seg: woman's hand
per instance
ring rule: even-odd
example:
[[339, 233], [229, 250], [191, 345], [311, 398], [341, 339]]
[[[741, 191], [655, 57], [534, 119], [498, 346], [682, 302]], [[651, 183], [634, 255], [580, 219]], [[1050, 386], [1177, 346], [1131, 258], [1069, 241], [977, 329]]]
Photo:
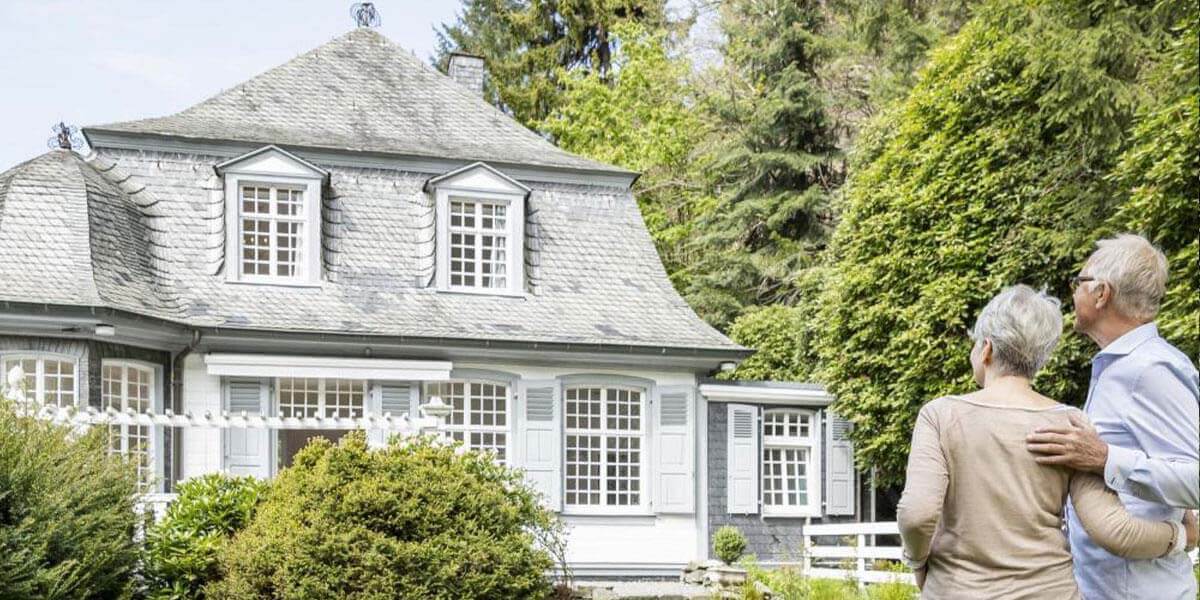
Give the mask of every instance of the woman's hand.
[[914, 571], [914, 576], [918, 589], [923, 591], [925, 583], [927, 571], [927, 567], [923, 567]]

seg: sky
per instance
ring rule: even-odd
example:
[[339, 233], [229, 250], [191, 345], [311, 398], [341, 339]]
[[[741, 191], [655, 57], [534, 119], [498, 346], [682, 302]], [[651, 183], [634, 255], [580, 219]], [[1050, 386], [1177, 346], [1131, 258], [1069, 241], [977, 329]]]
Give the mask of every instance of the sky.
[[[61, 120], [80, 127], [175, 113], [339, 36], [354, 26], [350, 13], [351, 2], [342, 0], [0, 0], [0, 172], [47, 151], [52, 125]], [[380, 32], [426, 61], [435, 49], [435, 25], [452, 21], [461, 4], [456, 0], [375, 0], [382, 17]]]

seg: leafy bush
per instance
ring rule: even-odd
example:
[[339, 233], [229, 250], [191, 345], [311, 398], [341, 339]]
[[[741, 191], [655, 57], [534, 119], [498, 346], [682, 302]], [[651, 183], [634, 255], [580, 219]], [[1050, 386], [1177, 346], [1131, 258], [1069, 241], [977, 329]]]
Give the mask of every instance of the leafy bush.
[[97, 427], [82, 437], [70, 429], [20, 414], [12, 403], [0, 397], [0, 598], [91, 599], [128, 597], [138, 556], [134, 536], [137, 519], [133, 508], [138, 491], [134, 466], [108, 453], [106, 430]]
[[851, 579], [821, 579], [805, 578], [798, 569], [787, 567], [767, 570], [751, 562], [747, 562], [748, 578], [742, 590], [742, 600], [760, 600], [763, 596], [754, 589], [754, 583], [759, 580], [773, 591], [773, 598], [780, 600], [914, 600], [918, 595], [918, 589], [912, 585], [900, 582], [871, 584], [860, 590], [856, 582]]
[[520, 473], [497, 464], [485, 454], [462, 452], [430, 439], [396, 440], [385, 449], [369, 450], [362, 432], [350, 432], [337, 445], [316, 439], [297, 454], [293, 464], [276, 478], [248, 527], [221, 551], [224, 578], [204, 589], [210, 598], [542, 598], [551, 591], [545, 573], [555, 565], [549, 549], [561, 548], [560, 529], [553, 515], [539, 505], [537, 494], [525, 484]]
[[745, 536], [735, 527], [727, 525], [716, 530], [713, 539], [713, 548], [715, 556], [730, 566], [737, 561], [745, 551], [747, 544]]
[[158, 599], [175, 599], [203, 598], [202, 586], [219, 578], [218, 552], [231, 536], [248, 524], [260, 499], [265, 495], [267, 485], [252, 477], [230, 477], [219, 474], [209, 474], [186, 482], [179, 486], [177, 500], [170, 505], [165, 516], [148, 531], [146, 541], [145, 572], [148, 597]]

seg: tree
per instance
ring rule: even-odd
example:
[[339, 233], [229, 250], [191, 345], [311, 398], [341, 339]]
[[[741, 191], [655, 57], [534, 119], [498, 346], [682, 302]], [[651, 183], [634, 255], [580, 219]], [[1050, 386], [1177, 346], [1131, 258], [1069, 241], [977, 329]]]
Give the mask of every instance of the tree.
[[689, 234], [695, 204], [701, 192], [692, 161], [709, 128], [707, 122], [696, 110], [696, 102], [688, 82], [691, 66], [686, 59], [669, 55], [670, 36], [668, 30], [648, 30], [638, 23], [620, 23], [613, 28], [613, 39], [618, 43], [607, 78], [595, 71], [562, 72], [563, 95], [556, 111], [536, 126], [552, 135], [565, 150], [643, 173], [633, 188], [644, 218], [669, 273], [678, 274], [687, 260], [683, 242]]
[[[1000, 0], [981, 8], [977, 16], [934, 54], [909, 95], [864, 132], [848, 186], [843, 218], [830, 246], [830, 275], [821, 299], [818, 347], [824, 380], [838, 399], [835, 408], [854, 422], [853, 436], [861, 461], [879, 467], [883, 483], [901, 480], [913, 421], [921, 404], [935, 397], [971, 389], [966, 330], [987, 299], [1005, 285], [1021, 282], [1046, 287], [1061, 298], [1068, 299], [1067, 281], [1088, 254], [1099, 227], [1112, 215], [1123, 194], [1109, 174], [1127, 141], [1127, 131], [1136, 114], [1140, 81], [1161, 30], [1156, 12], [1136, 3], [1103, 5], [1080, 0], [1031, 2]], [[1067, 402], [1079, 402], [1086, 387], [1090, 350], [1080, 337], [1068, 334], [1038, 384], [1044, 393]]]
[[594, 72], [603, 80], [610, 74], [614, 49], [612, 32], [619, 23], [639, 22], [652, 31], [667, 25], [666, 0], [464, 0], [464, 6], [455, 23], [441, 26], [438, 31], [436, 64], [445, 69], [447, 55], [454, 50], [484, 56], [488, 71], [485, 93], [488, 100], [531, 128], [552, 114], [561, 101], [563, 72], [579, 70]]
[[843, 170], [835, 132], [831, 129], [815, 73], [823, 54], [819, 33], [823, 22], [819, 2], [804, 0], [734, 0], [723, 5], [721, 21], [726, 40], [723, 50], [724, 63], [708, 98], [716, 119], [713, 159], [703, 169], [709, 174], [713, 200], [699, 219], [692, 252], [697, 257], [685, 295], [694, 309], [715, 326], [726, 327], [746, 306], [797, 301], [795, 280], [821, 249], [831, 224], [830, 192], [840, 184]]

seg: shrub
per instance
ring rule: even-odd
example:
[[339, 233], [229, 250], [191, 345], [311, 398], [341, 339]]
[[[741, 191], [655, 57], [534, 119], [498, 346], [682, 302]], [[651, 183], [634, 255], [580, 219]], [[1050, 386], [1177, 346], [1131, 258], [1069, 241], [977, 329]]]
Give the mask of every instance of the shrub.
[[134, 466], [108, 453], [105, 428], [96, 428], [84, 435], [74, 434], [71, 429], [22, 415], [12, 402], [0, 398], [0, 598], [91, 599], [128, 597], [138, 556], [134, 536], [137, 519], [133, 508], [138, 490]]
[[730, 566], [741, 557], [747, 547], [747, 541], [744, 535], [735, 527], [726, 525], [716, 531], [713, 538], [713, 548], [715, 556]]
[[[781, 600], [912, 600], [918, 597], [919, 591], [914, 585], [896, 582], [871, 584], [860, 590], [854, 579], [827, 579], [805, 578], [797, 568], [785, 567], [767, 570], [759, 566], [752, 561], [747, 561], [748, 578], [741, 591], [742, 600], [762, 600], [762, 595], [753, 587], [756, 581], [761, 582], [771, 589], [774, 598]], [[902, 567], [885, 569], [892, 572], [907, 572]]]
[[203, 597], [202, 586], [219, 578], [218, 552], [231, 536], [248, 524], [260, 499], [265, 495], [267, 485], [252, 477], [229, 477], [217, 473], [189, 480], [178, 487], [178, 499], [169, 506], [165, 516], [147, 532], [144, 560], [147, 594], [150, 598], [178, 600]]
[[520, 473], [496, 464], [487, 454], [457, 451], [432, 439], [396, 440], [385, 449], [369, 450], [362, 432], [352, 432], [335, 445], [322, 439], [311, 442], [295, 456], [293, 466], [280, 473], [251, 521], [220, 553], [225, 578], [205, 588], [211, 598], [543, 598], [551, 589], [545, 573], [555, 565], [547, 548], [561, 547], [558, 524], [553, 515], [540, 506], [537, 495], [524, 482]]

